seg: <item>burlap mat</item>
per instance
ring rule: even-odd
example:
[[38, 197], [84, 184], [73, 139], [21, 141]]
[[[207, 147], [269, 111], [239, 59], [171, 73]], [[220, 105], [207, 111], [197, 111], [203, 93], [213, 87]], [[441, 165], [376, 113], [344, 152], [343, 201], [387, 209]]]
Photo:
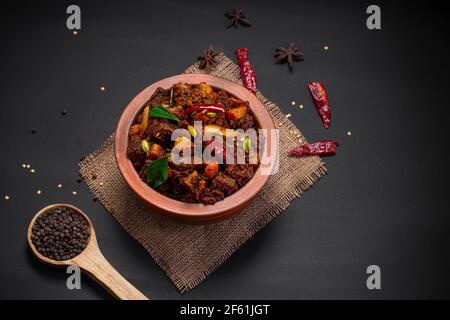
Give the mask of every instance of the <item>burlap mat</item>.
[[[235, 251], [252, 236], [289, 206], [292, 200], [298, 197], [326, 172], [324, 164], [319, 157], [292, 158], [287, 155], [289, 150], [298, 145], [300, 141], [307, 142], [300, 132], [300, 138], [295, 136], [291, 131], [299, 131], [278, 107], [258, 92], [257, 96], [266, 106], [280, 130], [280, 167], [278, 173], [272, 177], [253, 203], [245, 211], [226, 221], [210, 225], [191, 225], [183, 224], [153, 213], [142, 203], [126, 185], [117, 167], [114, 152], [114, 135], [110, 136], [97, 151], [86, 157], [80, 164], [80, 173], [93, 194], [113, 216], [125, 230], [145, 248], [173, 282], [180, 291], [184, 292], [195, 287], [220, 265]], [[211, 74], [240, 83], [239, 67], [224, 55], [220, 53], [219, 64]], [[197, 63], [187, 69], [184, 73], [202, 73]]]

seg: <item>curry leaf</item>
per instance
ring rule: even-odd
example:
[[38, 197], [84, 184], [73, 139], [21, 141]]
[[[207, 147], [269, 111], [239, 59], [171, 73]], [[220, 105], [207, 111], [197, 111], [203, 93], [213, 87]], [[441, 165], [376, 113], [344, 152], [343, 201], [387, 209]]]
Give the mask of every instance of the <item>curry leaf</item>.
[[155, 105], [150, 111], [150, 113], [149, 113], [151, 117], [162, 118], [166, 118], [170, 120], [176, 121], [178, 124], [180, 121], [176, 116], [171, 113], [165, 108], [161, 105]]
[[154, 188], [158, 187], [159, 186], [165, 182], [168, 178], [168, 157], [163, 157], [165, 158], [161, 158], [154, 161], [148, 166], [147, 171], [146, 178], [147, 184]]

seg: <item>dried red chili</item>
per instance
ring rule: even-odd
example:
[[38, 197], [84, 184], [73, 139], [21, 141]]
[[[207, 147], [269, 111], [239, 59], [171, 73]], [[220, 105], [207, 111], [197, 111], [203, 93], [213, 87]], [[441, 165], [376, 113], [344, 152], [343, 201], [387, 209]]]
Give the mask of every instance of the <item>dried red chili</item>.
[[202, 111], [204, 110], [218, 112], [225, 112], [224, 107], [215, 105], [207, 104], [200, 104], [198, 105], [194, 105], [190, 107], [183, 112], [186, 114], [195, 111]]
[[324, 87], [322, 83], [316, 82], [309, 82], [308, 85], [312, 98], [315, 104], [317, 110], [321, 118], [324, 127], [328, 129], [331, 123], [331, 113], [329, 104], [327, 94]]
[[256, 95], [256, 75], [254, 70], [253, 67], [249, 61], [248, 54], [248, 49], [246, 48], [241, 48], [236, 51], [237, 60], [240, 67], [240, 73], [243, 83], [244, 87], [245, 87], [254, 94]]
[[298, 156], [311, 155], [321, 155], [332, 154], [336, 152], [336, 149], [339, 144], [337, 141], [331, 140], [322, 140], [324, 141], [320, 141], [313, 143], [301, 145], [300, 147], [290, 150], [288, 154]]

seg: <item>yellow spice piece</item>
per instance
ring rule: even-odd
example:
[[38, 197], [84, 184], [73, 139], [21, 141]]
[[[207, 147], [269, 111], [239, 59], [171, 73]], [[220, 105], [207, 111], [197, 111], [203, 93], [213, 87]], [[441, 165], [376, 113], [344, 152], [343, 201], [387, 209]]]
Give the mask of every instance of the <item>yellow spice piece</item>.
[[197, 135], [196, 129], [191, 125], [188, 125], [188, 130], [191, 136], [194, 137]]

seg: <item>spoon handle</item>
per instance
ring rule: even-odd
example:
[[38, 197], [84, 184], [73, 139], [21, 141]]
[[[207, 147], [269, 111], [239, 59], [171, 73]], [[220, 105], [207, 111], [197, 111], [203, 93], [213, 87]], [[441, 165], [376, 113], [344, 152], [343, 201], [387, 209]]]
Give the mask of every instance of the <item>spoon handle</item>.
[[81, 259], [77, 262], [81, 269], [85, 271], [88, 275], [102, 286], [118, 299], [125, 300], [148, 300], [148, 298], [144, 295], [123, 277], [106, 259], [99, 250], [89, 250], [83, 254]]

